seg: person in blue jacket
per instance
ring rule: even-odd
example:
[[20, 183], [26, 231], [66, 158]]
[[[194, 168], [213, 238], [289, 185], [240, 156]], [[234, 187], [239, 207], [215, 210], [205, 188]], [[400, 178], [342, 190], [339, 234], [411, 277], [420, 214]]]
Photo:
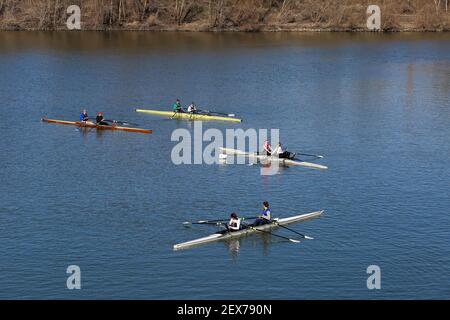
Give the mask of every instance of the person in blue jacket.
[[89, 121], [89, 117], [86, 109], [83, 109], [80, 115], [80, 122], [84, 122], [85, 123]]
[[266, 224], [271, 222], [271, 213], [269, 205], [270, 204], [266, 201], [264, 201], [263, 204], [263, 210], [261, 216], [256, 219], [254, 225], [255, 226]]

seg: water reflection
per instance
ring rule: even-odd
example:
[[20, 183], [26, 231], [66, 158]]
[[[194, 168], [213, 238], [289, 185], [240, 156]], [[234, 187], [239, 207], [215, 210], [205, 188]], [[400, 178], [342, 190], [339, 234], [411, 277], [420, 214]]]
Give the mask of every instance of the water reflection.
[[261, 250], [262, 247], [262, 253], [265, 257], [269, 255], [269, 249], [271, 245], [273, 245], [274, 240], [272, 236], [268, 234], [254, 234], [256, 233], [250, 235], [250, 239], [246, 236], [238, 238], [228, 240], [224, 242], [230, 256], [233, 261], [236, 261], [242, 248], [245, 248], [245, 246], [251, 246], [251, 250]]
[[239, 239], [236, 239], [226, 242], [227, 247], [228, 245], [228, 251], [233, 261], [237, 259], [240, 249], [240, 243]]
[[[337, 34], [325, 32], [321, 33], [296, 32], [276, 33], [255, 33], [229, 32], [225, 33], [155, 32], [140, 32], [136, 31], [118, 32], [26, 32], [12, 32], [2, 31], [0, 35], [0, 52], [4, 50], [13, 52], [39, 48], [43, 50], [71, 51], [76, 50], [85, 51], [118, 52], [134, 54], [140, 52], [160, 54], [162, 52], [176, 53], [210, 51], [217, 51], [224, 52], [239, 49], [257, 49], [281, 47], [293, 47], [297, 46], [310, 47], [341, 47], [355, 43], [376, 44], [380, 42], [405, 41], [413, 42], [423, 40], [423, 35], [416, 33], [387, 34], [365, 33], [352, 34], [342, 33]], [[440, 41], [449, 39], [450, 35], [442, 33], [427, 34], [427, 41]]]
[[253, 162], [250, 158], [228, 156], [226, 157], [220, 157], [220, 155], [217, 155], [218, 159], [218, 163], [222, 166], [231, 165], [229, 166], [238, 165], [243, 165], [254, 168], [248, 170], [259, 170], [262, 176], [271, 176], [281, 174], [285, 170], [289, 169], [288, 167], [280, 166], [273, 163], [272, 162], [268, 163], [261, 163], [263, 164]]
[[105, 135], [105, 130], [97, 130], [96, 128], [82, 127], [78, 127], [76, 130], [85, 138], [86, 138], [90, 135], [95, 133], [96, 137], [99, 138], [103, 137], [104, 133]]

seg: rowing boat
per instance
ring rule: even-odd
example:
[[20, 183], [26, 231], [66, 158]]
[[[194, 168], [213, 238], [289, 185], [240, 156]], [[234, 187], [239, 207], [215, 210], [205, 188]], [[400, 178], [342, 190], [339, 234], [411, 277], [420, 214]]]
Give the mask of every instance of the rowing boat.
[[186, 249], [195, 246], [227, 239], [239, 237], [245, 235], [256, 232], [259, 230], [264, 231], [278, 226], [278, 224], [282, 226], [298, 222], [314, 218], [320, 216], [323, 212], [323, 210], [314, 212], [275, 220], [271, 223], [241, 230], [232, 232], [228, 231], [218, 232], [211, 235], [205, 237], [174, 245], [173, 248], [175, 250]]
[[44, 118], [41, 119], [43, 122], [52, 123], [67, 125], [72, 125], [77, 126], [81, 128], [93, 128], [99, 130], [117, 130], [122, 131], [133, 132], [149, 134], [153, 132], [152, 130], [136, 128], [126, 127], [114, 125], [99, 125], [91, 123], [83, 123], [78, 121], [76, 122], [70, 121], [56, 120]]
[[220, 151], [224, 154], [228, 155], [243, 156], [261, 163], [262, 164], [268, 164], [273, 162], [277, 162], [281, 166], [289, 167], [292, 166], [301, 166], [315, 169], [319, 169], [324, 170], [329, 168], [323, 165], [318, 164], [304, 161], [280, 158], [273, 156], [261, 155], [256, 153], [252, 153], [246, 152], [240, 150], [228, 148], [220, 148]]
[[221, 121], [240, 122], [243, 120], [236, 118], [228, 116], [220, 116], [212, 114], [206, 113], [205, 114], [201, 113], [182, 113], [170, 111], [163, 111], [147, 109], [136, 109], [135, 112], [145, 113], [154, 115], [168, 117], [174, 119], [185, 119], [189, 120], [210, 121]]

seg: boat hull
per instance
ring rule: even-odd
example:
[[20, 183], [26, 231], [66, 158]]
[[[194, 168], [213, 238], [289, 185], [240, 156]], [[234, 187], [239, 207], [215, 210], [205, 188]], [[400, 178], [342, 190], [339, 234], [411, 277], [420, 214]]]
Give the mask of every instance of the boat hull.
[[322, 165], [318, 164], [304, 161], [300, 161], [280, 158], [263, 155], [259, 155], [255, 153], [250, 153], [235, 149], [227, 148], [220, 148], [220, 150], [223, 154], [239, 156], [243, 156], [248, 158], [253, 159], [263, 164], [268, 164], [276, 162], [281, 166], [289, 167], [292, 166], [300, 166], [315, 169], [325, 170], [329, 167]]
[[181, 113], [175, 113], [172, 111], [163, 111], [147, 109], [136, 109], [135, 112], [145, 113], [154, 115], [168, 117], [174, 119], [184, 119], [188, 120], [207, 121], [221, 121], [236, 122], [240, 122], [243, 120], [231, 117], [219, 116], [203, 114]]
[[310, 219], [320, 216], [324, 212], [323, 211], [318, 211], [280, 219], [277, 221], [272, 223], [254, 227], [254, 229], [250, 228], [233, 232], [220, 233], [216, 233], [209, 236], [178, 244], [173, 246], [173, 250], [180, 250], [185, 249], [196, 246], [209, 243], [228, 239], [240, 237], [252, 233], [259, 231], [253, 229], [266, 230], [277, 227], [277, 225], [286, 225]]
[[86, 123], [82, 123], [78, 121], [77, 122], [60, 120], [56, 120], [52, 119], [42, 118], [41, 121], [49, 123], [53, 123], [65, 125], [72, 125], [77, 126], [81, 128], [91, 128], [99, 130], [114, 130], [140, 133], [149, 134], [153, 132], [152, 130], [136, 128], [125, 127], [113, 125], [107, 126], [109, 125], [101, 125]]

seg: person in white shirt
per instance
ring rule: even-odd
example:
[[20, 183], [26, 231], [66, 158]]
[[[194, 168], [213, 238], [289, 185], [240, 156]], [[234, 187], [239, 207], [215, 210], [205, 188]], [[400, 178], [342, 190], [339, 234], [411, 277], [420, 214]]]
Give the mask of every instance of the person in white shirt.
[[278, 155], [283, 154], [283, 152], [284, 152], [282, 148], [281, 143], [278, 143], [273, 152], [273, 154]]
[[281, 143], [278, 143], [278, 144], [275, 149], [274, 148], [273, 154], [278, 156], [279, 158], [294, 159], [295, 155], [295, 153], [293, 153], [286, 151], [283, 150], [282, 147]]
[[197, 110], [195, 105], [193, 101], [188, 107], [187, 112], [191, 113], [195, 113], [196, 111]]
[[240, 230], [240, 220], [237, 215], [237, 214], [233, 212], [230, 217], [230, 220], [228, 224], [228, 230], [231, 231], [236, 231]]

